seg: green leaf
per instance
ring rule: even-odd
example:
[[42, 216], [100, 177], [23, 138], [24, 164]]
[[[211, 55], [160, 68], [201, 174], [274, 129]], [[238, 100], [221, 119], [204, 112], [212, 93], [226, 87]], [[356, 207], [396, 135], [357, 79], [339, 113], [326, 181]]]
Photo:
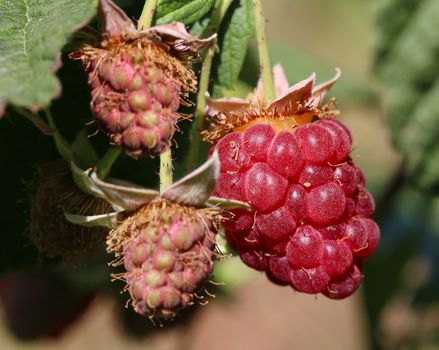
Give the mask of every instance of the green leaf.
[[439, 132], [439, 106], [438, 102], [439, 96], [439, 78], [437, 78], [435, 83], [431, 89], [419, 100], [413, 112], [400, 133], [402, 141], [401, 148], [408, 157], [407, 162], [408, 169], [413, 178], [420, 187], [427, 190], [430, 188], [437, 190], [439, 189], [439, 143], [437, 139]]
[[194, 23], [205, 15], [212, 7], [215, 3], [215, 0], [159, 0], [157, 5], [156, 20], [156, 24], [163, 24], [178, 21], [176, 22], [181, 22], [187, 25]]
[[10, 103], [36, 110], [49, 105], [51, 100], [60, 94], [61, 86], [54, 73], [60, 67], [60, 51], [67, 41], [72, 32], [85, 24], [92, 18], [96, 11], [97, 0], [20, 0], [13, 1], [0, 1], [0, 46], [1, 58], [0, 81], [0, 103]]
[[73, 153], [75, 162], [83, 168], [87, 168], [95, 166], [98, 160], [98, 155], [96, 151], [90, 141], [90, 139], [88, 136], [87, 130], [83, 127], [77, 134], [71, 146], [71, 149]]
[[437, 136], [439, 132], [439, 110], [437, 102], [439, 95], [439, 63], [437, 56], [439, 49], [439, 32], [436, 27], [439, 22], [439, 2], [435, 0], [406, 0], [402, 1], [386, 0], [386, 4], [379, 15], [379, 21], [382, 31], [383, 42], [376, 61], [376, 71], [378, 75], [387, 85], [388, 116], [392, 138], [397, 149], [402, 152], [405, 158], [410, 181], [418, 187], [431, 193], [439, 193], [439, 140]]
[[190, 29], [190, 34], [200, 37], [203, 33], [208, 27], [210, 23], [210, 18], [206, 16], [201, 19], [195, 22]]
[[376, 0], [374, 3], [377, 20], [376, 20], [378, 27], [382, 30], [378, 38], [378, 43], [377, 62], [386, 57], [395, 42], [396, 39], [404, 28], [408, 24], [417, 8], [422, 2], [422, 0]]
[[216, 74], [217, 80], [213, 93], [213, 98], [221, 97], [223, 89], [231, 89], [237, 81], [247, 52], [249, 41], [254, 36], [254, 18], [252, 0], [239, 0], [240, 5], [233, 12], [231, 16], [230, 21], [220, 45], [220, 49], [219, 62]]
[[74, 159], [73, 153], [70, 146], [66, 140], [65, 140], [56, 126], [52, 115], [49, 109], [46, 110], [46, 115], [49, 122], [50, 127], [54, 129], [55, 130], [53, 135], [56, 147], [59, 154], [68, 162], [72, 162]]

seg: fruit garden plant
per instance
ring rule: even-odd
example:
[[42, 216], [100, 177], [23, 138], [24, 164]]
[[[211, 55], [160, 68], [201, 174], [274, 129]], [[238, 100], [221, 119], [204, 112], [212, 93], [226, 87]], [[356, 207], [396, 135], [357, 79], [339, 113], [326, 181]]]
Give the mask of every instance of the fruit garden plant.
[[[335, 98], [327, 98], [328, 92], [342, 74], [337, 68], [331, 80], [316, 85], [316, 74], [290, 86], [281, 65], [270, 65], [265, 34], [265, 21], [260, 0], [147, 1], [138, 20], [134, 21], [110, 0], [93, 1], [68, 1], [52, 10], [52, 17], [59, 11], [72, 11], [68, 21], [59, 25], [61, 29], [43, 39], [54, 42], [50, 50], [40, 53], [46, 58], [41, 69], [33, 73], [36, 81], [45, 81], [41, 90], [25, 87], [0, 98], [3, 114], [8, 103], [54, 140], [60, 159], [41, 163], [30, 184], [29, 235], [41, 256], [62, 257], [61, 264], [84, 264], [104, 241], [114, 272], [112, 277], [126, 293], [130, 305], [138, 313], [154, 320], [172, 319], [179, 311], [195, 303], [214, 274], [214, 261], [236, 255], [251, 268], [264, 272], [273, 283], [305, 293], [322, 294], [331, 299], [344, 299], [357, 291], [363, 276], [363, 260], [374, 253], [380, 240], [380, 230], [371, 217], [375, 209], [374, 200], [366, 189], [364, 176], [351, 157], [352, 134], [340, 120]], [[73, 31], [75, 36], [64, 49], [63, 58], [75, 61], [77, 80], [88, 78], [90, 112], [85, 118], [96, 126], [106, 142], [95, 146], [79, 128], [73, 142], [69, 142], [55, 122], [60, 117], [49, 102], [60, 93], [59, 82], [52, 76], [53, 59]], [[244, 99], [224, 94], [237, 82], [249, 41], [255, 35], [259, 54], [260, 78], [256, 88]], [[158, 189], [136, 185], [120, 174], [115, 179], [111, 169], [121, 159], [132, 158], [130, 169], [151, 181], [159, 179]], [[179, 180], [173, 172], [174, 167], [179, 169]], [[94, 146], [102, 150], [98, 158]], [[97, 14], [97, 20], [84, 27]], [[36, 60], [37, 52], [27, 58]]]

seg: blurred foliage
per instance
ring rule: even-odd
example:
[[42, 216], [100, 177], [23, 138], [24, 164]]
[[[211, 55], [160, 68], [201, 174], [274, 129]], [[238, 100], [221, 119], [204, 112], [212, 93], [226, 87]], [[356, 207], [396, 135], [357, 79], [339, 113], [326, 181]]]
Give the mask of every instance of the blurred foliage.
[[237, 81], [242, 68], [247, 51], [250, 39], [254, 36], [254, 16], [251, 0], [241, 0], [231, 6], [237, 6], [228, 13], [232, 14], [224, 19], [222, 26], [228, 30], [220, 37], [219, 46], [219, 53], [216, 57], [216, 68], [213, 73], [215, 84], [212, 90], [212, 97], [217, 98], [223, 96], [223, 90], [233, 88]]
[[430, 193], [439, 193], [439, 145], [438, 141], [439, 127], [436, 120], [439, 114], [439, 108], [436, 101], [439, 96], [439, 33], [436, 26], [439, 21], [439, 2], [435, 0], [387, 0], [378, 2], [377, 13], [377, 21], [381, 35], [375, 67], [377, 74], [386, 84], [386, 93], [388, 108], [388, 116], [393, 140], [395, 145], [405, 156], [408, 175], [413, 183], [420, 188]]
[[175, 21], [181, 22], [187, 25], [191, 24], [197, 21], [207, 13], [215, 3], [215, 0], [183, 0], [185, 1], [177, 0], [159, 0], [157, 4], [156, 19], [156, 23], [159, 24], [169, 23]]
[[[439, 346], [439, 340], [430, 334], [431, 329], [424, 329], [426, 325], [422, 323], [429, 309], [439, 305], [439, 223], [437, 219], [439, 180], [439, 109], [437, 103], [439, 96], [439, 33], [436, 28], [439, 21], [439, 2], [434, 0], [386, 0], [376, 2], [377, 23], [379, 30], [379, 38], [374, 69], [376, 74], [384, 83], [385, 108], [393, 143], [404, 156], [404, 163], [390, 183], [388, 191], [378, 203], [377, 214], [383, 233], [383, 241], [376, 257], [369, 262], [365, 286], [371, 328], [375, 347], [389, 349], [420, 349]], [[392, 323], [400, 318], [400, 330], [396, 331]], [[437, 321], [432, 330], [439, 333], [439, 325]], [[432, 314], [438, 320], [438, 314], [435, 310]], [[417, 265], [417, 269], [408, 268]]]

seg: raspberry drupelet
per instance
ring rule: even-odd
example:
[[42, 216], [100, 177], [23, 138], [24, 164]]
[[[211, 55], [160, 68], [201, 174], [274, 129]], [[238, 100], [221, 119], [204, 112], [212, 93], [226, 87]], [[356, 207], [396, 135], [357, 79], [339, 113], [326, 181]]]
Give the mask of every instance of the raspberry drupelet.
[[374, 252], [380, 240], [380, 232], [376, 223], [370, 218], [375, 208], [373, 198], [366, 189], [364, 175], [349, 155], [352, 145], [352, 136], [346, 125], [336, 118], [337, 111], [333, 109], [334, 99], [323, 106], [322, 102], [327, 91], [336, 81], [340, 74], [338, 70], [334, 79], [314, 87], [315, 75], [289, 88], [282, 67], [275, 66], [274, 75], [277, 98], [266, 107], [261, 104], [263, 87], [260, 83], [254, 94], [246, 100], [232, 99], [208, 100], [208, 112], [213, 118], [211, 131], [206, 132], [206, 140], [213, 142], [221, 160], [221, 173], [216, 189], [217, 196], [248, 202], [253, 208], [252, 212], [241, 210], [232, 211], [231, 219], [223, 222], [226, 238], [247, 265], [257, 270], [265, 271], [269, 280], [281, 285], [289, 285], [299, 291], [312, 294], [321, 293], [332, 299], [340, 299], [351, 295], [359, 286], [362, 279], [361, 265], [363, 260]]

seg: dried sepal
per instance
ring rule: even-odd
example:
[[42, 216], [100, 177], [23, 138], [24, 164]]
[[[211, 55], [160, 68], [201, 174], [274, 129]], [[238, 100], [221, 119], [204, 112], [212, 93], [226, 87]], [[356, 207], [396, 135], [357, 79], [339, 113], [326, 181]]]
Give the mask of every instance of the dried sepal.
[[110, 37], [130, 33], [134, 33], [136, 29], [133, 22], [129, 18], [123, 10], [116, 5], [113, 1], [109, 0], [100, 0], [98, 8], [98, 15], [102, 30], [105, 35]]
[[222, 209], [223, 210], [240, 209], [251, 210], [252, 208], [248, 203], [237, 200], [232, 199], [228, 199], [214, 196], [212, 196], [206, 201], [207, 205]]
[[337, 67], [335, 76], [331, 80], [315, 86], [315, 74], [313, 73], [307, 78], [289, 87], [283, 68], [277, 64], [273, 69], [273, 76], [276, 95], [275, 99], [264, 105], [263, 101], [264, 89], [261, 79], [254, 92], [245, 99], [233, 98], [222, 98], [214, 100], [207, 97], [207, 106], [206, 113], [211, 118], [210, 122], [211, 126], [210, 130], [203, 132], [205, 141], [214, 143], [227, 134], [243, 125], [259, 118], [267, 120], [271, 119], [282, 120], [290, 124], [291, 129], [297, 126], [310, 121], [313, 117], [323, 118], [337, 115], [338, 111], [334, 109], [335, 100], [331, 100], [327, 104], [323, 104], [323, 100], [328, 90], [333, 86], [340, 76], [341, 72]]
[[118, 217], [120, 214], [120, 212], [114, 212], [106, 214], [94, 215], [89, 216], [77, 215], [66, 212], [63, 213], [65, 217], [70, 223], [87, 227], [106, 227], [112, 229], [116, 227], [118, 223]]
[[205, 163], [172, 185], [162, 194], [162, 197], [177, 203], [188, 205], [196, 207], [201, 207], [205, 206], [206, 202], [213, 193], [220, 171], [220, 162], [216, 151]]
[[[195, 207], [215, 206], [219, 208], [229, 209], [235, 207], [249, 208], [248, 204], [237, 201], [226, 200], [211, 196], [214, 190], [219, 174], [219, 161], [218, 156], [215, 152], [207, 161], [190, 173], [170, 186], [161, 196], [165, 199], [180, 204]], [[138, 210], [141, 207], [159, 197], [159, 192], [155, 190], [145, 188], [125, 181], [117, 180], [112, 180], [104, 181], [98, 178], [96, 171], [90, 172], [90, 179], [99, 191], [112, 206], [115, 210], [119, 211], [124, 210], [130, 212]]]
[[143, 205], [149, 202], [159, 196], [159, 192], [151, 189], [147, 189], [139, 186], [133, 185], [127, 186], [126, 183], [122, 184], [118, 184], [105, 181], [99, 179], [96, 172], [93, 171], [90, 176], [94, 184], [104, 193], [106, 200], [112, 204], [114, 208], [121, 210], [134, 211], [138, 209]]

